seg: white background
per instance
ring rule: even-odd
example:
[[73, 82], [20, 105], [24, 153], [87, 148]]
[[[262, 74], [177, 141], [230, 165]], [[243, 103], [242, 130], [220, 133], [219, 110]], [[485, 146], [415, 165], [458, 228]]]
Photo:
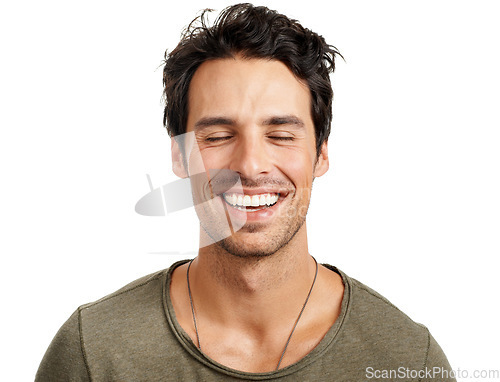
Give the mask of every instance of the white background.
[[[270, 1], [265, 3], [321, 34], [344, 54], [334, 75], [334, 121], [330, 144], [331, 167], [329, 173], [315, 182], [308, 224], [310, 251], [319, 261], [331, 263], [383, 294], [416, 321], [427, 325], [456, 369], [499, 369], [498, 282], [500, 215], [500, 124], [499, 109], [500, 69], [498, 6], [496, 1], [378, 1], [308, 2]], [[1, 48], [0, 160], [1, 278], [2, 310], [1, 319], [2, 379], [12, 381], [32, 380], [43, 355], [56, 331], [80, 304], [93, 301], [146, 274], [168, 267], [173, 261], [190, 256], [198, 244], [195, 212], [185, 211], [164, 218], [144, 217], [134, 213], [135, 202], [149, 191], [146, 174], [150, 174], [155, 187], [175, 179], [170, 170], [169, 137], [162, 126], [161, 63], [165, 48], [174, 49], [182, 30], [201, 8], [211, 7], [220, 10], [230, 3], [218, 1], [162, 1], [12, 2], [2, 5], [0, 20]]]

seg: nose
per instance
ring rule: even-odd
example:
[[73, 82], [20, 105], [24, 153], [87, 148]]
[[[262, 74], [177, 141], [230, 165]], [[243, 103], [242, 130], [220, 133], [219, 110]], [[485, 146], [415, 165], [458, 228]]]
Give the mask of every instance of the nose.
[[241, 137], [235, 147], [231, 160], [230, 169], [238, 173], [243, 177], [251, 179], [256, 178], [260, 175], [269, 173], [271, 166], [270, 156], [266, 149], [264, 138], [258, 137], [257, 135], [247, 136]]

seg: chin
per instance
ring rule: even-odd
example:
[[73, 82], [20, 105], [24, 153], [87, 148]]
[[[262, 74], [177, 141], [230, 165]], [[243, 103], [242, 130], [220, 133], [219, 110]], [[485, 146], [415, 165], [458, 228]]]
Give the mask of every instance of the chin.
[[231, 255], [241, 258], [254, 258], [252, 259], [264, 258], [272, 255], [278, 251], [282, 247], [278, 246], [277, 248], [271, 248], [257, 243], [253, 245], [247, 242], [241, 243], [237, 241], [232, 238], [228, 238], [221, 240], [214, 244]]
[[289, 244], [303, 225], [305, 218], [294, 226], [273, 233], [262, 230], [260, 225], [248, 224], [241, 230], [226, 238], [215, 243], [216, 246], [230, 254], [242, 258], [262, 258], [270, 256], [274, 254]]

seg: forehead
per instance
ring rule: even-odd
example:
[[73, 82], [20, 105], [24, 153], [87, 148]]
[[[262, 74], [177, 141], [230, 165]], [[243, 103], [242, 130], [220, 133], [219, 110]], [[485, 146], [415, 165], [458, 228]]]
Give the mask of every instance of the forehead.
[[188, 98], [188, 130], [199, 118], [222, 117], [230, 118], [242, 123], [253, 122], [281, 115], [294, 115], [303, 120], [306, 125], [313, 124], [310, 113], [311, 98], [308, 86], [296, 77], [285, 64], [276, 60], [258, 59], [228, 58], [208, 61], [203, 63], [196, 71], [190, 83]]

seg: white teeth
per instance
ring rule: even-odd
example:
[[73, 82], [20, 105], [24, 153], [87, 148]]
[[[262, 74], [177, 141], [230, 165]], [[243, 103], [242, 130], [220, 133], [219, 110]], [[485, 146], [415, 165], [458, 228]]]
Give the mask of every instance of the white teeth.
[[266, 203], [266, 195], [260, 195], [259, 200], [259, 204], [261, 205], [265, 205]]
[[270, 194], [270, 193], [255, 195], [247, 195], [232, 193], [230, 194], [223, 194], [224, 198], [229, 205], [238, 206], [250, 207], [269, 206], [275, 204], [279, 198], [279, 194]]
[[243, 199], [243, 206], [245, 206], [246, 207], [251, 205], [251, 199], [249, 195], [245, 195]]
[[260, 199], [258, 195], [253, 195], [251, 198], [251, 206], [257, 207], [258, 206], [259, 206]]

